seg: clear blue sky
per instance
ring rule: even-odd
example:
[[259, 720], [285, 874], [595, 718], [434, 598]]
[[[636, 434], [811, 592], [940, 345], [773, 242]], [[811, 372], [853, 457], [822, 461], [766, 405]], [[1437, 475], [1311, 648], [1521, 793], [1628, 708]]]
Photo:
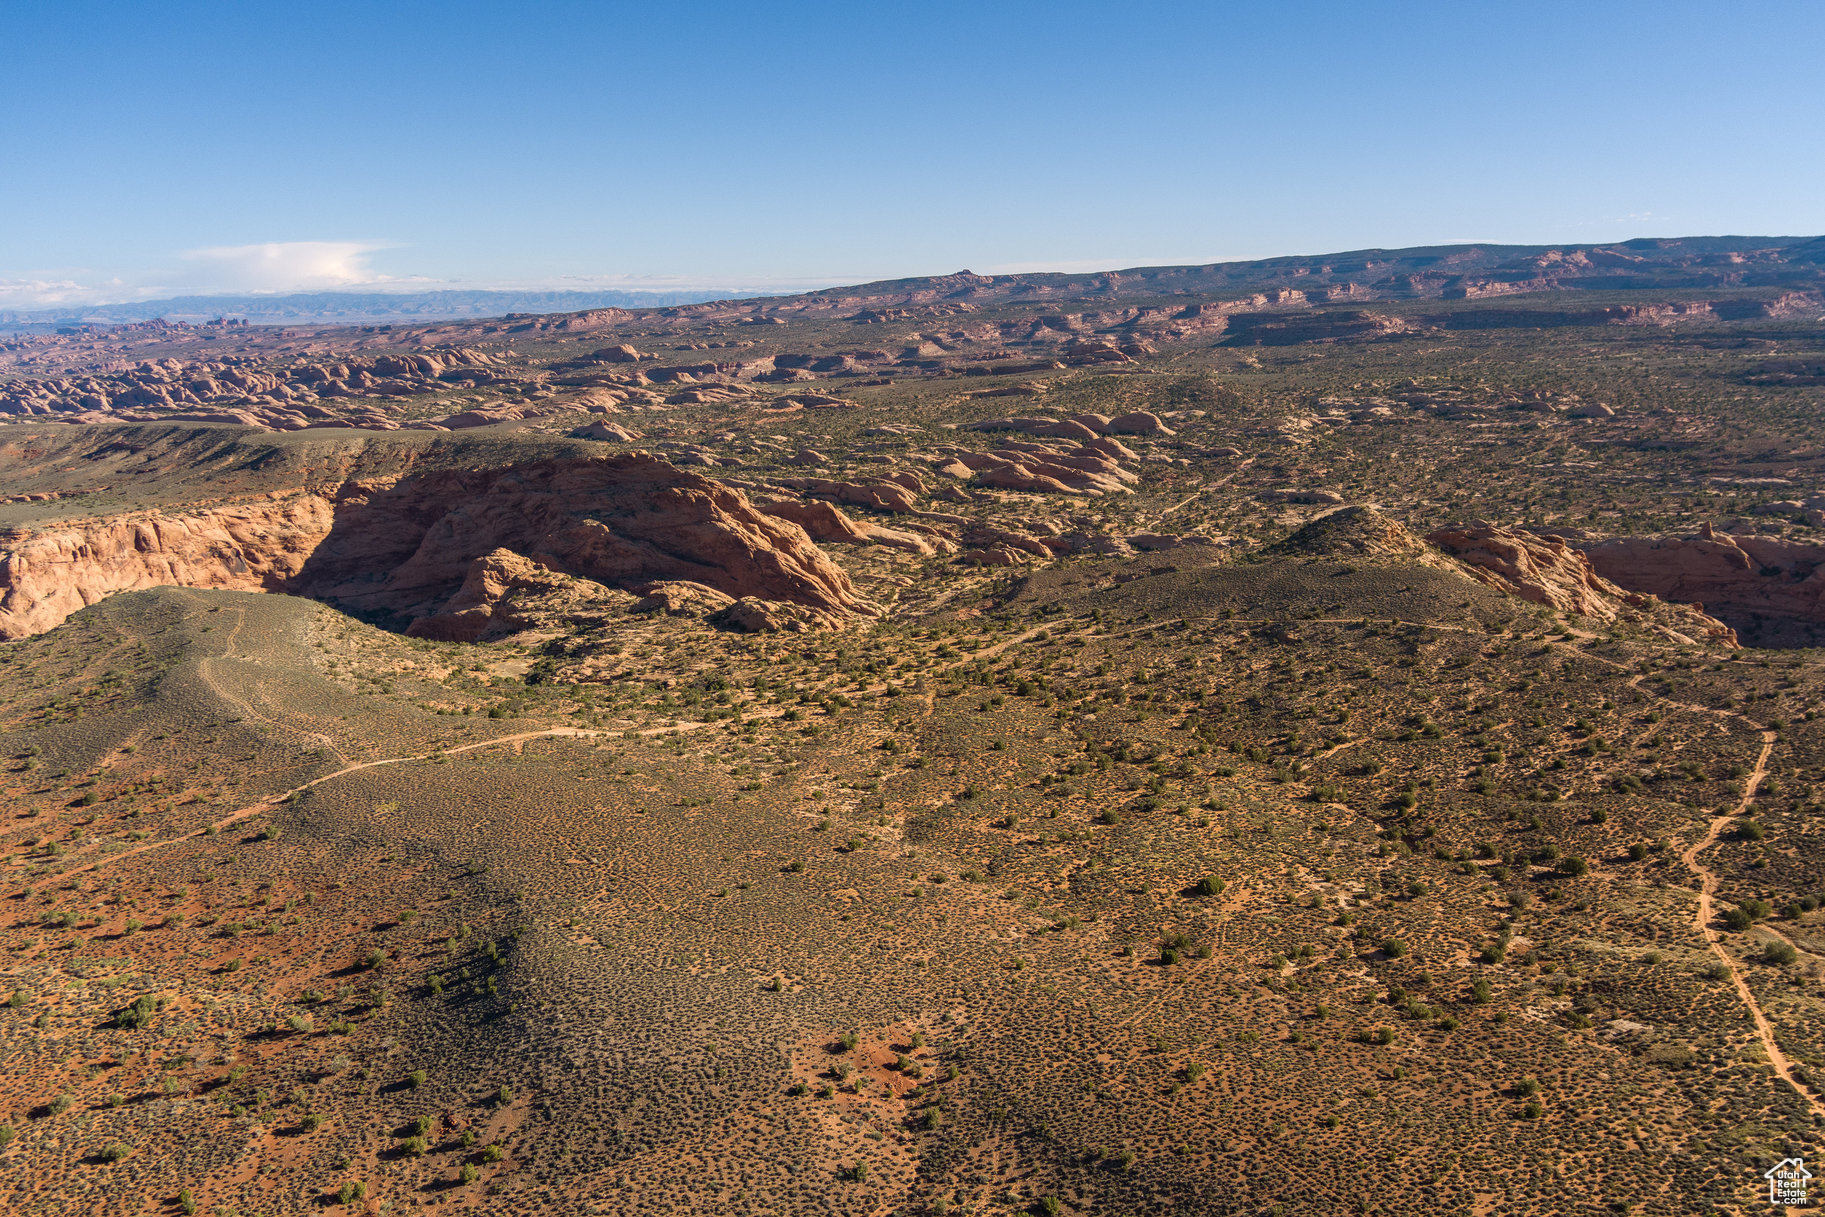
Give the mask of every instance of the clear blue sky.
[[56, 296], [351, 283], [380, 276], [481, 286], [642, 281], [759, 285], [946, 272], [1189, 262], [1457, 241], [1592, 242], [1646, 235], [1825, 232], [1825, 3], [1257, 3], [789, 3], [146, 3], [4, 0], [0, 5], [0, 307]]

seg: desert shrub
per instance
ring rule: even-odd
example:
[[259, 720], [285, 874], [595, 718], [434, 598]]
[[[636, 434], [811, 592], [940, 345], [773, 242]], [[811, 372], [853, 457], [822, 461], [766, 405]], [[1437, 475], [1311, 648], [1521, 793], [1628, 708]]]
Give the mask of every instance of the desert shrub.
[[404, 1079], [408, 1086], [415, 1089], [422, 1086], [427, 1079], [427, 1072], [421, 1068], [407, 1073]]
[[108, 1145], [101, 1150], [99, 1155], [102, 1160], [111, 1163], [121, 1162], [132, 1154], [132, 1148], [122, 1143], [116, 1142]]
[[1782, 966], [1792, 965], [1797, 958], [1796, 948], [1790, 943], [1781, 939], [1769, 940], [1764, 946], [1762, 954], [1765, 961], [1771, 964]]
[[1198, 880], [1194, 890], [1197, 895], [1207, 897], [1213, 897], [1221, 894], [1224, 890], [1226, 885], [1224, 880], [1216, 876], [1206, 876]]
[[142, 1028], [147, 1025], [160, 1004], [155, 996], [148, 993], [140, 996], [130, 1005], [114, 1013], [112, 1021], [114, 1026], [124, 1029], [134, 1030]]

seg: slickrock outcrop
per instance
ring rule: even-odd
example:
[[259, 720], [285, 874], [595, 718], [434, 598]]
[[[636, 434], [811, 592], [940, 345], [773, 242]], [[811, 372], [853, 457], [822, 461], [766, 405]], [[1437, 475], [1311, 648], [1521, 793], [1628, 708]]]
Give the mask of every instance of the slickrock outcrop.
[[1098, 437], [1102, 432], [1075, 420], [1044, 417], [1011, 417], [984, 420], [970, 425], [968, 429], [978, 431], [1013, 431], [1037, 437], [1054, 437], [1084, 440]]
[[797, 524], [758, 510], [739, 491], [647, 455], [631, 454], [595, 459], [555, 459], [488, 469], [437, 471], [394, 481], [346, 483], [326, 495], [299, 495], [183, 514], [148, 514], [0, 534], [0, 637], [14, 638], [49, 630], [72, 612], [115, 592], [164, 585], [279, 591], [319, 598], [347, 608], [389, 613], [409, 625], [427, 617], [446, 620], [421, 627], [440, 637], [476, 636], [499, 625], [494, 606], [510, 594], [549, 590], [537, 581], [566, 574], [610, 587], [641, 590], [658, 580], [690, 580], [731, 596], [790, 602], [827, 624], [875, 611]]
[[441, 387], [440, 382], [519, 383], [517, 374], [496, 370], [494, 358], [480, 351], [454, 348], [417, 352], [392, 353], [327, 362], [256, 368], [240, 357], [187, 363], [173, 359], [146, 361], [129, 370], [100, 375], [0, 382], [0, 415], [58, 415], [77, 421], [147, 420], [228, 422], [277, 430], [300, 430], [313, 415], [303, 413], [308, 403], [338, 398], [407, 397]]
[[942, 538], [886, 527], [852, 519], [829, 502], [799, 502], [791, 500], [774, 500], [759, 504], [761, 510], [772, 516], [793, 522], [803, 528], [814, 541], [840, 543], [877, 544], [926, 555], [949, 551], [952, 547]]
[[1144, 411], [1135, 411], [1114, 418], [1108, 424], [1106, 430], [1107, 434], [1152, 435], [1160, 435], [1169, 436], [1175, 434], [1157, 415]]
[[415, 618], [443, 611], [474, 558], [503, 547], [552, 569], [616, 587], [638, 587], [665, 579], [704, 583], [730, 595], [789, 601], [830, 619], [872, 611], [843, 574], [797, 525], [760, 512], [739, 491], [651, 456], [628, 454], [596, 459], [557, 459], [495, 469], [441, 471], [378, 488], [347, 487], [336, 508], [337, 524], [295, 582], [298, 589], [339, 604]]
[[800, 605], [745, 596], [707, 619], [719, 627], [746, 633], [773, 632], [804, 632], [829, 626], [833, 623], [828, 616]]
[[1109, 443], [1122, 452], [1129, 451], [1118, 442], [1092, 439], [1070, 449], [1038, 443], [1015, 442], [988, 453], [955, 450], [944, 454], [937, 470], [951, 476], [951, 466], [960, 465], [972, 471], [974, 484], [990, 488], [1088, 496], [1129, 493], [1130, 484], [1138, 481], [1138, 476], [1120, 466], [1118, 458], [1106, 449]]
[[1603, 621], [1615, 621], [1621, 604], [1640, 604], [1642, 600], [1596, 573], [1587, 557], [1557, 537], [1539, 537], [1492, 526], [1477, 524], [1439, 529], [1427, 535], [1427, 541], [1462, 561], [1479, 580], [1533, 602]]
[[463, 584], [442, 613], [414, 621], [406, 632], [413, 636], [450, 641], [471, 642], [491, 640], [562, 617], [573, 618], [580, 607], [606, 608], [625, 603], [631, 597], [596, 583], [564, 575], [506, 549], [497, 549], [472, 561]]
[[734, 603], [734, 598], [723, 592], [703, 584], [684, 580], [672, 580], [654, 583], [646, 590], [646, 594], [633, 606], [632, 611], [641, 613], [660, 612], [673, 616], [708, 616], [728, 607]]
[[572, 437], [625, 443], [630, 443], [640, 439], [640, 433], [624, 426], [603, 421], [599, 421], [569, 433]]
[[1619, 537], [1578, 543], [1597, 572], [1618, 585], [1668, 600], [1699, 604], [1715, 615], [1758, 614], [1818, 624], [1825, 623], [1825, 546], [1768, 536], [1720, 534], [1707, 524], [1696, 536]]
[[866, 507], [897, 513], [916, 514], [918, 510], [914, 491], [909, 487], [885, 479], [876, 482], [858, 483], [816, 478], [781, 478], [776, 481], [781, 486], [814, 496], [853, 506]]
[[645, 357], [632, 346], [627, 344], [618, 344], [592, 351], [587, 358], [591, 361], [603, 363], [634, 363]]
[[148, 514], [0, 534], [0, 638], [14, 639], [50, 630], [72, 613], [113, 593], [165, 585], [271, 591], [285, 589], [333, 527], [333, 505], [318, 496], [303, 495], [208, 510], [186, 515]]
[[1049, 417], [1015, 417], [988, 419], [970, 425], [969, 430], [986, 431], [1013, 431], [1040, 437], [1068, 438], [1086, 440], [1099, 436], [1120, 434], [1169, 436], [1175, 434], [1157, 415], [1144, 411], [1137, 411], [1115, 417], [1097, 414], [1080, 414], [1061, 419]]
[[1683, 642], [1703, 640], [1722, 645], [1736, 646], [1736, 634], [1729, 626], [1688, 603], [1662, 604], [1657, 596], [1623, 586], [1603, 576], [1588, 555], [1557, 536], [1543, 536], [1481, 524], [1437, 529], [1426, 540], [1457, 559], [1472, 577], [1529, 601], [1606, 622], [1628, 617]]
[[1343, 497], [1336, 492], [1322, 489], [1292, 488], [1282, 488], [1263, 492], [1261, 496], [1264, 500], [1300, 504], [1313, 504], [1330, 505], [1343, 503]]

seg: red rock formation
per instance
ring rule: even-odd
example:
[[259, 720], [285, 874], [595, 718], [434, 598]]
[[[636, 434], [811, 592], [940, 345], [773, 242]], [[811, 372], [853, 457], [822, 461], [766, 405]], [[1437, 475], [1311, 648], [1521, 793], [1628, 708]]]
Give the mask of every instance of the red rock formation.
[[941, 539], [852, 519], [828, 502], [798, 502], [790, 500], [775, 500], [760, 504], [760, 509], [770, 515], [800, 525], [814, 541], [881, 545], [926, 555], [934, 554], [950, 547]]
[[352, 607], [382, 610], [413, 618], [439, 611], [463, 580], [474, 557], [505, 547], [554, 569], [612, 586], [635, 587], [665, 579], [701, 582], [733, 596], [787, 601], [837, 617], [870, 610], [846, 577], [797, 525], [763, 514], [736, 490], [642, 453], [596, 459], [559, 459], [495, 469], [439, 471], [373, 490], [349, 486], [337, 507], [337, 526], [296, 581], [300, 591]]
[[183, 515], [149, 513], [0, 534], [0, 638], [19, 638], [51, 629], [72, 613], [113, 593], [167, 585], [273, 591], [286, 587], [333, 528], [332, 504], [317, 496], [303, 495], [288, 499], [266, 500]]
[[1670, 600], [1702, 605], [1713, 613], [1762, 615], [1825, 624], [1825, 545], [1797, 542], [1775, 537], [1716, 533], [1708, 523], [1697, 536], [1618, 537], [1579, 543], [1595, 570], [1621, 586]]
[[727, 608], [734, 603], [734, 598], [714, 588], [693, 581], [675, 580], [659, 582], [651, 585], [642, 599], [633, 606], [632, 611], [639, 613], [661, 612], [673, 616], [707, 616]]
[[1426, 540], [1463, 562], [1479, 580], [1533, 602], [1607, 622], [1616, 619], [1618, 606], [1631, 598], [1628, 592], [1596, 574], [1586, 556], [1556, 537], [1544, 538], [1485, 525], [1448, 527], [1428, 534]]
[[976, 484], [991, 488], [1074, 495], [1102, 496], [1129, 492], [1129, 484], [1139, 480], [1135, 474], [1122, 468], [1108, 446], [1127, 452], [1117, 441], [1095, 439], [1071, 449], [1036, 443], [1011, 443], [990, 453], [959, 451], [947, 456], [940, 470], [946, 472], [953, 463], [971, 470]]
[[914, 490], [897, 482], [884, 480], [864, 484], [815, 478], [778, 478], [779, 485], [808, 494], [846, 504], [905, 514], [916, 514], [918, 509]]
[[644, 454], [591, 459], [559, 459], [493, 469], [439, 471], [381, 484], [346, 483], [329, 498], [309, 494], [181, 515], [145, 515], [18, 531], [0, 537], [0, 637], [18, 637], [52, 628], [70, 613], [117, 591], [168, 585], [283, 591], [320, 598], [349, 608], [389, 612], [407, 621], [472, 613], [497, 601], [525, 571], [496, 554], [504, 550], [542, 568], [613, 587], [640, 588], [659, 580], [691, 579], [733, 596], [790, 602], [830, 622], [874, 610], [798, 525], [762, 512], [731, 488]]
[[1733, 647], [1738, 643], [1733, 629], [1689, 604], [1661, 604], [1655, 596], [1614, 582], [1599, 572], [1588, 555], [1556, 536], [1542, 536], [1479, 524], [1436, 530], [1425, 539], [1459, 560], [1470, 575], [1490, 585], [1530, 601], [1606, 622], [1627, 616], [1684, 642], [1704, 640]]
[[414, 621], [407, 631], [408, 635], [451, 641], [474, 642], [503, 636], [539, 624], [540, 620], [569, 615], [585, 604], [629, 597], [586, 580], [579, 580], [548, 569], [508, 550], [497, 549], [472, 561], [462, 586], [441, 613]]

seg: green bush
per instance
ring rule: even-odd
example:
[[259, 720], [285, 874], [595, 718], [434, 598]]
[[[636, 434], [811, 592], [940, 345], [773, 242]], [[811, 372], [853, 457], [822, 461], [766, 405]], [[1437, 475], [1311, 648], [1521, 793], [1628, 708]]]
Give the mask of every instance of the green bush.
[[160, 1004], [155, 996], [148, 993], [140, 996], [130, 1005], [114, 1013], [112, 1021], [114, 1026], [124, 1029], [137, 1030], [147, 1025]]

